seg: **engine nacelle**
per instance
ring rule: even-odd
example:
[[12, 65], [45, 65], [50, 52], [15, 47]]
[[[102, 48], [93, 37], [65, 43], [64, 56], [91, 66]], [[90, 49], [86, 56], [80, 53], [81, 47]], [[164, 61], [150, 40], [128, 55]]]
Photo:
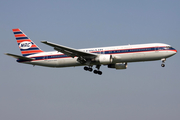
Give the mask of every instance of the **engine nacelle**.
[[114, 64], [109, 64], [108, 67], [109, 68], [124, 69], [128, 68], [127, 67], [127, 63], [118, 63]]
[[99, 55], [95, 60], [101, 63], [102, 64], [108, 64], [112, 63], [112, 56], [110, 55]]

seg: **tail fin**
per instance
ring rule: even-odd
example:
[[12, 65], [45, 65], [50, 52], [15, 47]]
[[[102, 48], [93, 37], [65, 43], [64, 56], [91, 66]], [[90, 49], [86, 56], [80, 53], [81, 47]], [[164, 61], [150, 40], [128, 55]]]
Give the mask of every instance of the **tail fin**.
[[45, 52], [43, 51], [32, 41], [19, 29], [18, 28], [16, 29], [12, 29], [13, 32], [16, 39], [21, 52], [23, 56], [26, 56], [31, 55], [36, 53]]

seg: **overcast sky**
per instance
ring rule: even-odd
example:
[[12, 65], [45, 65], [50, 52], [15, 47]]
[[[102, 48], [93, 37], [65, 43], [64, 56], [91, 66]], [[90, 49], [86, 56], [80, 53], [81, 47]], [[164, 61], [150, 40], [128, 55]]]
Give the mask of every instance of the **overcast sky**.
[[163, 43], [170, 44], [180, 52], [180, 0], [92, 0], [88, 1], [78, 0], [32, 0], [28, 1], [24, 0], [0, 0], [0, 37], [1, 42], [0, 47], [1, 54], [0, 55], [1, 60], [0, 65], [0, 119], [3, 120], [176, 120], [180, 119], [180, 58], [179, 53], [172, 57], [167, 59], [165, 68], [161, 68], [161, 61], [129, 63], [127, 70], [120, 70], [108, 69], [107, 66], [101, 66], [104, 75], [100, 76], [83, 70], [83, 67], [67, 68], [51, 68], [35, 66], [17, 63], [15, 59], [3, 54], [10, 53], [21, 55], [19, 48], [12, 32], [12, 28], [19, 28], [39, 46], [43, 51], [51, 51], [54, 49], [44, 44], [40, 43], [41, 40], [47, 40], [59, 44], [79, 49], [82, 48], [103, 47], [107, 46], [146, 43]]

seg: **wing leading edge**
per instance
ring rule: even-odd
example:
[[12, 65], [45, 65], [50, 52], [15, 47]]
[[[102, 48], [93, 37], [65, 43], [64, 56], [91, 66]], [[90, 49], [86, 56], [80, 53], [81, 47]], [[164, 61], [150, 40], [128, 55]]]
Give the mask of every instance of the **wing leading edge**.
[[46, 41], [40, 41], [43, 43], [52, 47], [55, 47], [53, 48], [59, 52], [61, 52], [68, 56], [73, 57], [74, 59], [75, 56], [79, 57], [90, 58], [98, 56], [97, 54], [93, 53], [89, 53], [85, 52], [72, 48], [61, 45]]

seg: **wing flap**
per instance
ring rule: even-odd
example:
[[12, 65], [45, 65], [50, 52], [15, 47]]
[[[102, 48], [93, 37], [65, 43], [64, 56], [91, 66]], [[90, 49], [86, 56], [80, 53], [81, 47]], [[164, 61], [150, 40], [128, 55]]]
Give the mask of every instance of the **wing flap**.
[[29, 60], [27, 61], [35, 60], [32, 58], [30, 58], [18, 55], [7, 53], [4, 54], [12, 57], [13, 57], [17, 59], [24, 60]]

